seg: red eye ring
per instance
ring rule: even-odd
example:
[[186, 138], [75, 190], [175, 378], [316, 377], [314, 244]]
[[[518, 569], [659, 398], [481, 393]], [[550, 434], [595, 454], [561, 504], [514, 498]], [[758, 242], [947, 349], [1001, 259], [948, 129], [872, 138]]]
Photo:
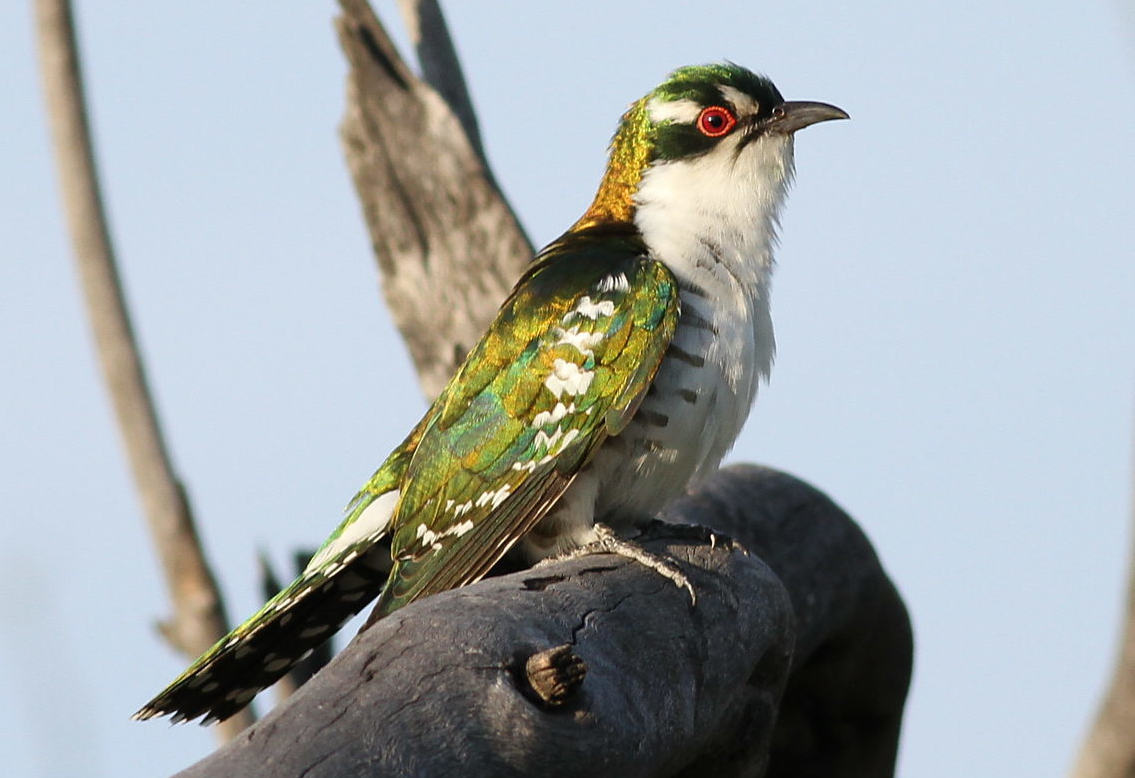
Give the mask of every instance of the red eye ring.
[[711, 138], [716, 138], [726, 135], [733, 129], [737, 122], [736, 118], [730, 110], [721, 106], [710, 106], [703, 109], [697, 118], [696, 125], [699, 131], [704, 135]]

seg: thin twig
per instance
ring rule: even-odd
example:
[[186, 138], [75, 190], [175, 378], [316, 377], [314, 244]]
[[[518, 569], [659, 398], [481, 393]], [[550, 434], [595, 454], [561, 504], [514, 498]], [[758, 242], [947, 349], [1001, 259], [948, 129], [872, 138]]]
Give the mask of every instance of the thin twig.
[[[149, 390], [120, 285], [93, 154], [71, 7], [68, 0], [35, 0], [43, 87], [53, 138], [61, 193], [98, 355], [133, 474], [174, 607], [174, 615], [161, 629], [170, 644], [189, 656], [197, 656], [228, 631], [219, 591], [200, 547], [185, 492], [172, 467]], [[225, 741], [252, 722], [251, 714], [231, 718], [216, 729], [220, 738]]]

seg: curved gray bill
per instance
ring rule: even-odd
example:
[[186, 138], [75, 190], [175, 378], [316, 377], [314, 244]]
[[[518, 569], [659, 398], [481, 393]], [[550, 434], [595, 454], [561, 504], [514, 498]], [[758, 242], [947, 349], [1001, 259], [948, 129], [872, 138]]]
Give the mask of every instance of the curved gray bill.
[[801, 101], [787, 101], [773, 109], [773, 117], [769, 128], [775, 127], [778, 132], [792, 133], [803, 128], [820, 122], [851, 118], [845, 111], [835, 106], [821, 102]]

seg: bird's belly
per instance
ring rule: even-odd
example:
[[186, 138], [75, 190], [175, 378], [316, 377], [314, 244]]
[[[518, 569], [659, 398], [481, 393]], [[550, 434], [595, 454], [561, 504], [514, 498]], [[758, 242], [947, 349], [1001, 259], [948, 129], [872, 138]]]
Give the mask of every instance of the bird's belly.
[[617, 526], [653, 515], [667, 503], [714, 471], [733, 443], [747, 414], [749, 401], [746, 391], [742, 397], [714, 365], [692, 366], [683, 357], [669, 356], [660, 369], [650, 392], [623, 433], [607, 441], [596, 457], [592, 467], [600, 479], [596, 508], [597, 519]]

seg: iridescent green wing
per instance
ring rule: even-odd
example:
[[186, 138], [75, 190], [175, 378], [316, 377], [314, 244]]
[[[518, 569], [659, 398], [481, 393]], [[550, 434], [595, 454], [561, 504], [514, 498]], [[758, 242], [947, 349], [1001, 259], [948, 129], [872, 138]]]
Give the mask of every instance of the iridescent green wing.
[[550, 510], [604, 439], [622, 431], [649, 387], [674, 332], [678, 316], [677, 283], [668, 268], [645, 257], [645, 247], [635, 238], [607, 236], [597, 239], [574, 239], [552, 246], [518, 284], [490, 328], [435, 405], [408, 468], [401, 499], [392, 522], [395, 567], [373, 615], [376, 619], [422, 596], [476, 581]]

